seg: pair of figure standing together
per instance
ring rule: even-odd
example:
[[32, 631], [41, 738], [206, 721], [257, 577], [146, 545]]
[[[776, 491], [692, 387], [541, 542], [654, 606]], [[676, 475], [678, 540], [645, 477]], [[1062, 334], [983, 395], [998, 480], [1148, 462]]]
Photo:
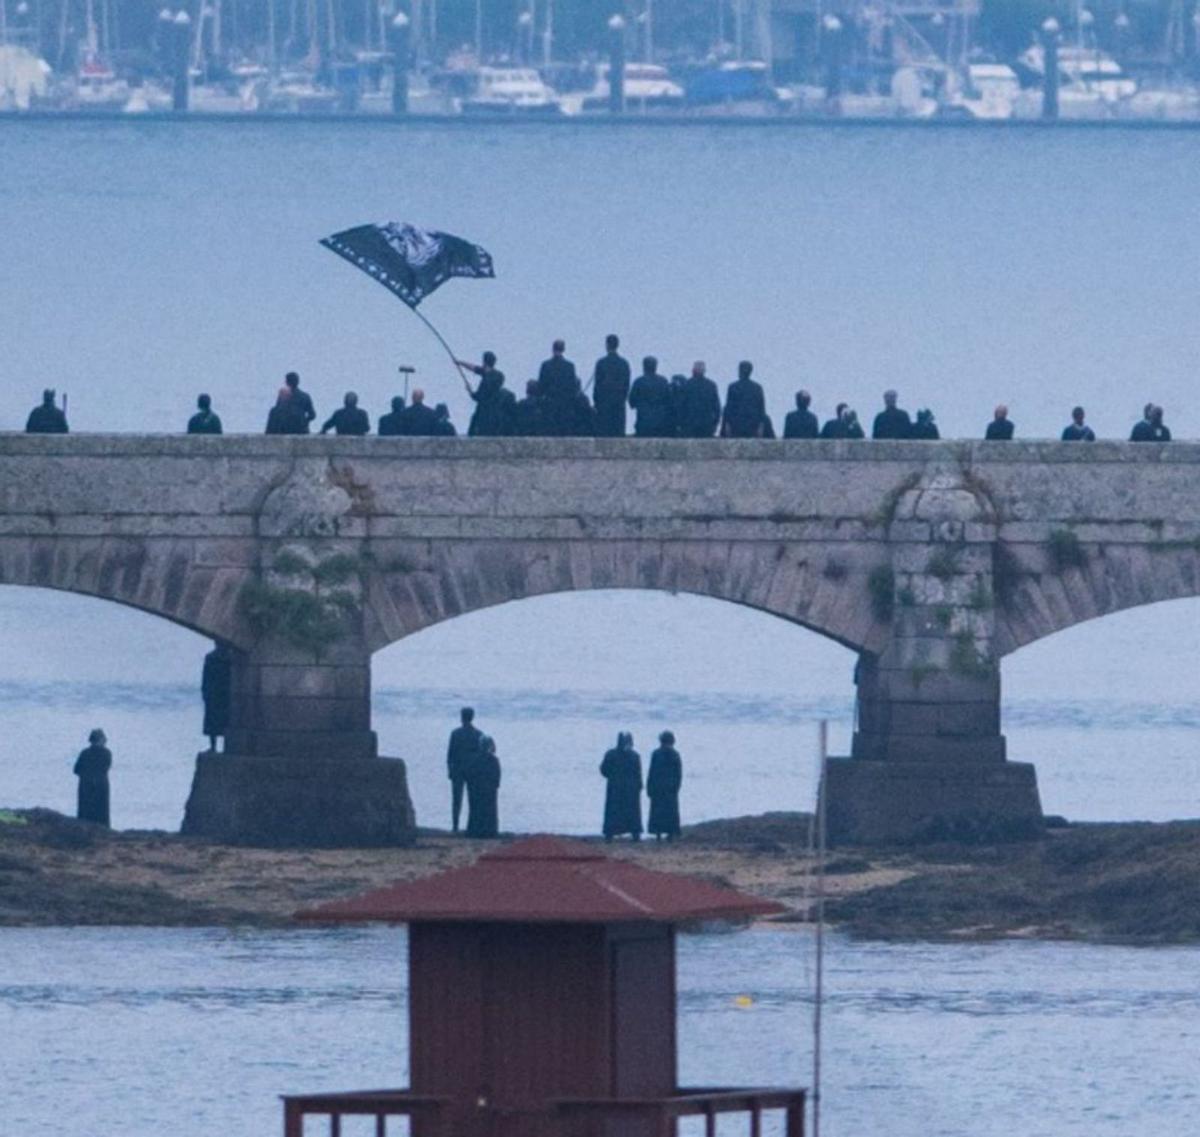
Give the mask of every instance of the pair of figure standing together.
[[461, 725], [450, 734], [447, 765], [452, 791], [452, 828], [456, 834], [459, 830], [464, 791], [468, 808], [466, 836], [482, 838], [498, 837], [498, 791], [501, 780], [501, 770], [494, 741], [473, 725], [474, 709], [467, 707], [460, 711]]
[[[624, 833], [639, 841], [642, 833], [641, 794], [643, 783], [640, 755], [633, 748], [632, 733], [622, 732], [618, 735], [617, 746], [606, 753], [599, 770], [607, 782], [603, 830], [606, 842]], [[646, 829], [658, 839], [674, 840], [680, 832], [679, 793], [682, 781], [682, 763], [672, 731], [665, 731], [659, 736], [660, 746], [653, 752], [644, 786], [650, 802], [650, 811]]]

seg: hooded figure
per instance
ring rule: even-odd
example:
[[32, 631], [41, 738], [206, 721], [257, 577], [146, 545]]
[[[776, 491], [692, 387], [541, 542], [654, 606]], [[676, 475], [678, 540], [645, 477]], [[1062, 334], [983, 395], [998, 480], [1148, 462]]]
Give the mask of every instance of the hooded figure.
[[498, 834], [498, 791], [501, 781], [501, 767], [496, 753], [494, 740], [489, 736], [483, 736], [480, 741], [480, 749], [470, 763], [467, 778], [468, 816], [466, 836], [478, 838], [496, 838]]
[[232, 689], [232, 657], [227, 645], [219, 644], [205, 656], [202, 673], [202, 697], [204, 705], [203, 734], [209, 738], [211, 752], [217, 752], [217, 737], [225, 737], [229, 727]]
[[663, 731], [659, 737], [660, 745], [651, 756], [646, 783], [646, 789], [650, 804], [647, 831], [655, 835], [657, 840], [665, 836], [671, 841], [680, 834], [679, 792], [682, 780], [682, 765], [681, 758], [674, 745], [676, 739], [671, 731]]
[[600, 767], [601, 774], [607, 780], [603, 832], [606, 841], [611, 841], [614, 836], [629, 833], [634, 840], [640, 840], [642, 830], [640, 795], [643, 783], [640, 756], [633, 748], [632, 735], [626, 731], [618, 735], [617, 746], [606, 753]]
[[80, 753], [74, 765], [74, 773], [78, 778], [77, 819], [110, 827], [110, 797], [108, 772], [112, 764], [112, 756], [106, 745], [107, 740], [103, 730], [95, 729], [89, 733], [89, 746]]

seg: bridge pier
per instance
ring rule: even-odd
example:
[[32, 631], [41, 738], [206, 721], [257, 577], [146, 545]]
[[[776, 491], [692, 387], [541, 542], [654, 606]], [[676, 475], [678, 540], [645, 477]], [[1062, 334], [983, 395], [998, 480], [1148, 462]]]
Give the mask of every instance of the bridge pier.
[[370, 655], [361, 639], [349, 638], [331, 645], [318, 659], [294, 647], [272, 641], [234, 657], [231, 723], [224, 753], [199, 753], [181, 832], [230, 843], [266, 846], [327, 847], [405, 845], [415, 838], [415, 819], [402, 760], [379, 756], [370, 721]]

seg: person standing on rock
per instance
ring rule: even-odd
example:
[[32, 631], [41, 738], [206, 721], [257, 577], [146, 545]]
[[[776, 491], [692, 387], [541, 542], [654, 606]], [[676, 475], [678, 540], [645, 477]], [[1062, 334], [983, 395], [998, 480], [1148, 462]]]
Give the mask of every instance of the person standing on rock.
[[80, 753], [74, 765], [74, 773], [78, 777], [77, 816], [79, 820], [110, 827], [110, 790], [108, 776], [112, 763], [112, 756], [106, 745], [107, 741], [104, 730], [94, 728], [89, 735], [89, 746]]
[[663, 731], [659, 737], [660, 746], [652, 753], [646, 781], [646, 790], [650, 804], [647, 829], [659, 841], [665, 836], [669, 842], [680, 835], [679, 793], [682, 781], [682, 767], [681, 756], [675, 748], [675, 737], [671, 731]]
[[209, 751], [214, 754], [217, 750], [217, 739], [226, 737], [229, 725], [232, 694], [232, 655], [226, 644], [218, 644], [205, 657], [203, 666], [201, 692], [204, 705], [203, 733], [209, 738]]
[[640, 797], [643, 784], [640, 756], [633, 748], [632, 733], [622, 732], [618, 734], [617, 746], [606, 753], [600, 767], [600, 773], [607, 781], [603, 828], [603, 836], [608, 843], [617, 835], [628, 834], [637, 842], [643, 832]]
[[473, 724], [475, 712], [472, 707], [463, 707], [460, 713], [461, 725], [452, 731], [449, 740], [447, 759], [447, 768], [452, 790], [452, 832], [458, 833], [464, 792], [474, 759], [479, 752], [483, 735]]
[[467, 837], [493, 839], [499, 836], [498, 813], [498, 792], [501, 782], [501, 769], [493, 738], [487, 736], [481, 736], [479, 749], [470, 761], [467, 777], [468, 812]]

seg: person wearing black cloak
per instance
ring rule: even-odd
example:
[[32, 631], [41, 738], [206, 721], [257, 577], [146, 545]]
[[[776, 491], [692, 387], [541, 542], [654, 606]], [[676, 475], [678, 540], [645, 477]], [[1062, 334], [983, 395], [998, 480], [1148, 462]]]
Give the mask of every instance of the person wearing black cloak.
[[907, 439], [910, 435], [912, 423], [908, 412], [897, 406], [898, 393], [894, 390], [884, 391], [884, 409], [877, 414], [873, 422], [872, 439], [885, 440]]
[[55, 404], [56, 393], [52, 388], [43, 391], [43, 402], [28, 415], [25, 433], [67, 434], [69, 430], [65, 412]]
[[205, 657], [203, 665], [201, 691], [204, 706], [203, 733], [209, 740], [209, 751], [215, 753], [217, 749], [217, 737], [226, 737], [230, 719], [232, 695], [232, 654], [225, 644], [219, 643]]
[[296, 401], [293, 389], [285, 384], [278, 392], [276, 402], [269, 413], [266, 428], [266, 434], [296, 435], [308, 433], [308, 422], [304, 406]]
[[190, 417], [187, 426], [187, 434], [221, 435], [223, 431], [221, 419], [211, 408], [211, 397], [207, 394], [200, 394], [197, 400], [197, 412]]
[[600, 767], [600, 772], [607, 782], [603, 827], [604, 838], [609, 843], [617, 835], [628, 834], [637, 842], [643, 832], [640, 797], [643, 784], [640, 756], [633, 748], [632, 734], [622, 731], [618, 736], [617, 746], [606, 753]]
[[1016, 426], [1008, 417], [1008, 409], [1006, 405], [1001, 404], [996, 406], [993, 419], [988, 425], [985, 431], [985, 440], [994, 441], [1007, 441], [1012, 440]]
[[366, 412], [358, 406], [358, 396], [356, 392], [350, 391], [345, 394], [342, 407], [335, 411], [321, 427], [320, 433], [325, 434], [332, 429], [338, 435], [361, 436], [368, 435], [370, 428], [369, 417]]
[[673, 430], [670, 386], [667, 379], [657, 373], [658, 361], [654, 356], [646, 356], [643, 361], [643, 373], [633, 382], [628, 399], [629, 405], [636, 411], [635, 432], [636, 437], [671, 437]]
[[316, 413], [311, 397], [299, 387], [300, 379], [297, 372], [288, 372], [285, 377], [285, 386], [290, 389], [292, 396], [290, 404], [290, 413], [295, 416], [297, 424], [302, 424], [302, 428], [288, 432], [308, 434], [310, 425], [316, 419]]
[[452, 731], [449, 740], [447, 759], [447, 769], [452, 791], [452, 831], [457, 833], [459, 828], [464, 789], [467, 783], [472, 763], [479, 752], [483, 735], [473, 724], [475, 711], [470, 707], [463, 707], [460, 712], [461, 725]]
[[481, 379], [473, 390], [469, 383], [465, 384], [468, 395], [477, 405], [466, 431], [470, 437], [501, 436], [508, 434], [510, 429], [510, 402], [504, 387], [505, 376], [496, 366], [497, 357], [492, 351], [484, 351], [480, 365], [458, 361], [460, 366], [465, 367]]
[[402, 413], [405, 408], [405, 400], [403, 396], [395, 396], [390, 401], [391, 411], [379, 417], [378, 424], [378, 435], [382, 437], [390, 437], [399, 436], [403, 433], [402, 422]]
[[558, 339], [552, 345], [552, 356], [541, 364], [538, 377], [539, 391], [543, 401], [547, 434], [554, 436], [572, 435], [578, 416], [576, 397], [582, 388], [573, 362], [565, 358], [565, 341]]
[[919, 409], [916, 415], [915, 421], [910, 431], [909, 438], [913, 440], [921, 440], [930, 441], [940, 439], [940, 433], [931, 409]]
[[501, 768], [493, 739], [488, 736], [482, 736], [479, 749], [471, 760], [467, 776], [468, 818], [466, 833], [468, 837], [489, 839], [499, 837], [498, 815], [498, 792], [501, 782]]
[[536, 437], [545, 434], [544, 414], [536, 380], [531, 379], [526, 382], [525, 397], [516, 403], [513, 409], [512, 432], [517, 437]]
[[831, 440], [843, 439], [848, 438], [846, 417], [846, 413], [849, 409], [848, 404], [838, 403], [835, 408], [835, 415], [823, 425], [820, 434], [820, 439]]
[[107, 740], [103, 730], [95, 729], [89, 733], [89, 746], [80, 753], [74, 765], [74, 773], [78, 778], [77, 819], [110, 827], [110, 795], [108, 773], [112, 765], [112, 756], [106, 745]]
[[675, 737], [671, 731], [663, 731], [659, 737], [660, 746], [652, 753], [646, 780], [646, 790], [650, 805], [646, 830], [660, 840], [665, 836], [670, 842], [680, 835], [679, 793], [682, 781], [682, 759], [675, 747]]
[[626, 407], [631, 385], [631, 372], [629, 364], [618, 352], [619, 338], [614, 333], [606, 336], [606, 354], [596, 362], [593, 374], [593, 400], [595, 408], [595, 433], [597, 437], [623, 437], [626, 432]]
[[796, 392], [795, 399], [796, 409], [786, 414], [783, 439], [817, 439], [820, 433], [819, 423], [815, 414], [810, 410], [811, 396], [805, 389]]
[[728, 385], [720, 436], [730, 438], [763, 438], [764, 422], [767, 418], [763, 387], [752, 378], [753, 364], [749, 361], [742, 361], [738, 366], [738, 379]]

